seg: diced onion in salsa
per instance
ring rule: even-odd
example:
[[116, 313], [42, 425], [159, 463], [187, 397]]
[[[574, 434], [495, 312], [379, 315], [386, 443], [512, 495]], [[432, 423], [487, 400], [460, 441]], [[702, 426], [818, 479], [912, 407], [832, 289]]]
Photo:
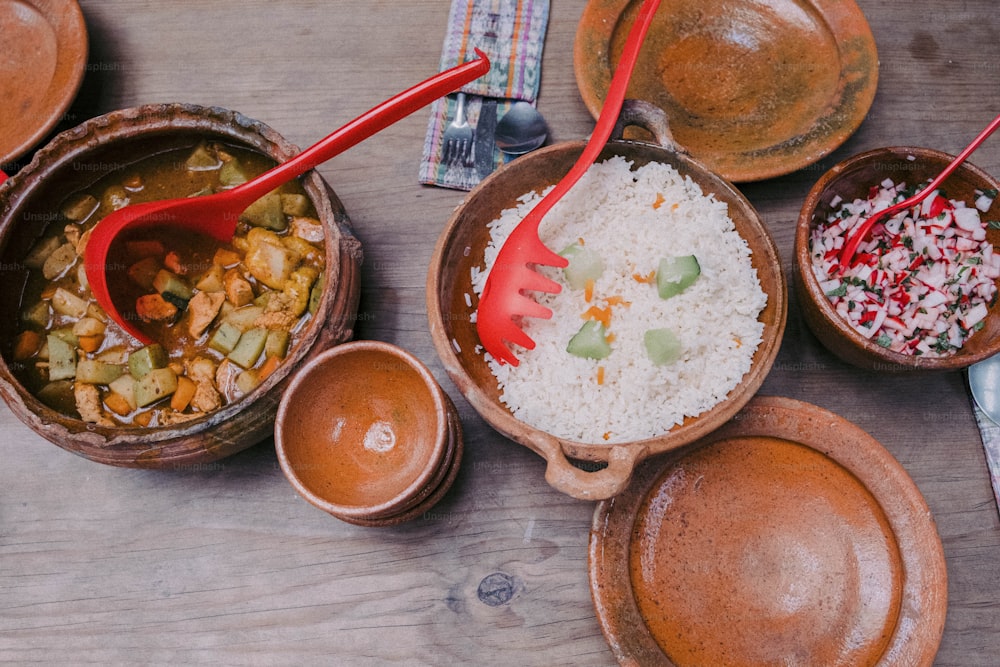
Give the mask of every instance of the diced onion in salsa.
[[867, 217], [909, 196], [905, 185], [886, 180], [872, 188], [867, 199], [831, 202], [834, 210], [825, 222], [816, 226], [809, 241], [814, 274], [834, 308], [860, 334], [895, 352], [912, 355], [943, 356], [954, 354], [981, 326], [996, 296], [996, 280], [1000, 275], [1000, 258], [986, 239], [986, 226], [979, 213], [988, 209], [997, 193], [977, 191], [974, 206], [947, 198], [943, 192], [935, 191], [919, 204], [876, 225], [869, 239], [861, 243], [847, 267], [841, 264], [840, 252], [848, 238]]

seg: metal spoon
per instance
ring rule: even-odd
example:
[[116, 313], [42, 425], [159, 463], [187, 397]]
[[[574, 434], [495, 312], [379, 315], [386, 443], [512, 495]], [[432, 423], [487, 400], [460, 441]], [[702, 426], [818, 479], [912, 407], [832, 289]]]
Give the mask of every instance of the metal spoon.
[[971, 392], [976, 403], [985, 414], [995, 423], [1000, 424], [1000, 353], [968, 367], [968, 378]]
[[540, 147], [548, 135], [548, 129], [545, 121], [541, 114], [529, 102], [519, 101], [514, 103], [503, 117], [498, 121], [495, 131], [495, 142], [497, 146], [503, 153], [514, 156], [523, 154]]

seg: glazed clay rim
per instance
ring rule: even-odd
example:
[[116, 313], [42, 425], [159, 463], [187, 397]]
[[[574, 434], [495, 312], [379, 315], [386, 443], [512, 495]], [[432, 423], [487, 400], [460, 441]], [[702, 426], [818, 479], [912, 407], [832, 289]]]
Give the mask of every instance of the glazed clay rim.
[[[19, 91], [24, 97], [4, 100], [3, 104], [9, 109], [24, 102], [34, 113], [31, 122], [21, 126], [0, 129], [0, 164], [14, 160], [28, 151], [56, 126], [78, 93], [84, 77], [89, 48], [86, 24], [79, 4], [72, 0], [27, 0], [23, 2], [0, 0], [0, 5], [21, 5], [21, 17], [41, 20], [52, 32], [55, 50], [52, 76], [44, 93], [28, 88]], [[27, 62], [14, 69], [14, 76], [24, 79], [37, 79], [38, 62]], [[4, 34], [5, 39], [16, 41], [37, 36], [28, 29], [28, 34]], [[25, 27], [23, 21], [14, 21], [14, 25], [2, 24], [5, 32]]]
[[[16, 415], [37, 433], [61, 447], [103, 464], [132, 467], [163, 468], [213, 461], [249, 447], [269, 435], [279, 399], [270, 396], [286, 384], [294, 366], [318, 351], [349, 338], [358, 299], [357, 268], [362, 254], [339, 201], [315, 170], [302, 181], [324, 224], [328, 283], [315, 317], [286, 360], [263, 383], [248, 394], [212, 413], [178, 424], [147, 428], [99, 426], [66, 416], [42, 403], [19, 383], [4, 358], [0, 357], [0, 393]], [[88, 164], [101, 156], [94, 151], [140, 143], [143, 137], [207, 136], [237, 143], [279, 162], [296, 154], [299, 150], [268, 125], [227, 109], [180, 103], [164, 103], [120, 109], [88, 120], [63, 132], [33, 154], [31, 162], [0, 185], [0, 241], [4, 250], [24, 211], [54, 177], [77, 164]], [[242, 426], [236, 430], [226, 430], [237, 419]], [[242, 442], [252, 436], [255, 442]]]
[[674, 665], [653, 638], [635, 602], [629, 571], [630, 546], [639, 511], [645, 499], [671, 465], [702, 447], [752, 435], [798, 443], [821, 453], [853, 475], [881, 507], [899, 551], [902, 592], [895, 629], [878, 664], [931, 664], [942, 638], [947, 608], [947, 573], [942, 544], [929, 509], [917, 486], [897, 460], [879, 443], [859, 427], [826, 410], [804, 402], [782, 397], [756, 397], [732, 420], [710, 436], [684, 450], [642, 464], [627, 492], [598, 504], [592, 518], [588, 558], [590, 586], [598, 620], [610, 648], [621, 665], [657, 664]]
[[[453, 427], [449, 415], [449, 401], [426, 365], [408, 351], [389, 343], [365, 340], [348, 342], [326, 350], [307, 362], [296, 371], [281, 398], [275, 422], [275, 447], [281, 469], [296, 491], [312, 505], [344, 520], [375, 521], [386, 519], [411, 509], [431, 495], [447, 477], [448, 470], [443, 470], [442, 465], [453, 452], [456, 444], [452, 440]], [[416, 479], [392, 498], [377, 505], [357, 506], [334, 503], [321, 497], [306, 486], [295, 472], [287, 453], [282, 425], [291, 409], [297, 393], [304, 390], [303, 386], [318, 367], [334, 362], [337, 358], [360, 352], [373, 352], [404, 363], [420, 376], [432, 397], [436, 416], [434, 446], [427, 463]]]
[[[769, 284], [768, 303], [761, 317], [766, 329], [750, 370], [724, 400], [696, 418], [690, 418], [659, 436], [622, 444], [584, 443], [554, 437], [519, 420], [494, 397], [496, 382], [480, 356], [468, 357], [479, 340], [466, 316], [476, 306], [458, 298], [469, 278], [464, 272], [453, 267], [475, 254], [471, 248], [489, 219], [490, 207], [509, 208], [525, 190], [513, 192], [523, 181], [538, 189], [557, 179], [564, 162], [568, 166], [585, 145], [583, 141], [562, 143], [542, 148], [505, 165], [482, 181], [454, 212], [438, 240], [428, 269], [426, 299], [429, 324], [435, 348], [446, 372], [475, 410], [498, 432], [537, 453], [548, 461], [546, 478], [552, 486], [578, 499], [597, 500], [614, 496], [624, 488], [636, 462], [651, 455], [679, 447], [708, 434], [738, 412], [762, 384], [777, 355], [787, 318], [787, 287], [775, 243], [759, 214], [737, 189], [682, 152], [651, 143], [611, 140], [598, 160], [619, 154], [640, 164], [654, 161], [681, 166], [678, 170], [700, 182], [712, 183], [710, 191], [729, 205], [731, 217], [745, 217], [749, 223], [740, 230], [741, 236], [755, 238], [753, 261], [763, 284]], [[612, 463], [598, 472], [583, 472], [566, 459]], [[652, 105], [643, 104], [636, 112], [641, 115], [649, 112]], [[630, 124], [633, 109], [622, 114]]]
[[[987, 328], [974, 334], [966, 345], [953, 355], [938, 357], [908, 355], [890, 350], [859, 334], [836, 311], [824, 293], [813, 270], [809, 247], [810, 234], [816, 223], [817, 209], [830, 207], [829, 195], [838, 183], [864, 171], [880, 172], [878, 166], [883, 164], [884, 178], [909, 181], [906, 166], [918, 163], [925, 171], [937, 174], [955, 157], [935, 149], [907, 146], [894, 146], [869, 150], [845, 159], [824, 173], [807, 194], [798, 217], [794, 242], [795, 261], [794, 266], [795, 287], [800, 296], [807, 323], [820, 340], [841, 358], [855, 365], [875, 370], [893, 372], [918, 371], [949, 371], [964, 368], [1000, 352], [1000, 301], [990, 306]], [[986, 188], [1000, 189], [1000, 182], [971, 162], [965, 161], [941, 187], [948, 194], [949, 184], [959, 179], [972, 181]], [[1000, 230], [987, 229], [987, 234], [995, 248], [1000, 242]], [[996, 200], [988, 213], [981, 213], [984, 220], [1000, 213], [1000, 204]], [[877, 185], [881, 179], [875, 176], [870, 185]], [[1000, 290], [1000, 278], [996, 282]]]
[[[815, 105], [808, 108], [815, 118], [809, 128], [775, 143], [765, 142], [751, 146], [714, 147], [680, 139], [682, 144], [714, 171], [733, 182], [749, 182], [785, 175], [815, 162], [834, 150], [859, 128], [874, 100], [878, 77], [878, 59], [875, 41], [863, 12], [853, 0], [795, 0], [805, 13], [813, 16], [817, 27], [827, 30], [841, 67], [836, 73], [837, 86], [826, 100], [814, 100]], [[634, 0], [590, 0], [581, 17], [574, 45], [574, 69], [578, 88], [585, 104], [595, 119], [599, 113], [613, 71], [612, 50], [622, 22], [632, 20], [638, 3]], [[652, 59], [680, 41], [659, 41], [657, 26], [679, 10], [665, 2], [647, 40], [657, 48], [647, 50], [637, 66], [662, 73], [662, 64]], [[714, 128], [715, 135], [724, 137], [740, 130], [730, 123], [692, 112], [690, 120], [684, 122], [694, 131], [702, 131], [702, 125]], [[767, 127], [769, 101], [764, 93], [758, 105], [743, 116], [763, 115], [763, 123], [752, 127]], [[698, 6], [699, 13], [719, 5], [718, 15], [726, 16], [732, 13], [733, 3], [708, 2]], [[769, 0], [761, 3], [747, 3], [750, 13], [756, 8], [781, 10], [780, 3]], [[714, 79], [711, 86], [702, 86], [701, 93], [709, 98], [726, 87]], [[759, 80], [769, 73], [744, 72], [741, 80]], [[697, 82], [712, 78], [709, 74], [696, 72], [689, 80]], [[783, 80], [777, 70], [769, 75], [775, 80]], [[680, 121], [685, 114], [678, 111], [672, 121]], [[663, 87], [665, 97], [673, 100], [673, 94]], [[721, 93], [716, 106], [727, 104]], [[633, 87], [628, 95], [640, 98]], [[746, 62], [753, 63], [755, 59], [747, 55]], [[790, 35], [790, 44], [799, 41]], [[731, 30], [739, 34], [740, 25]]]

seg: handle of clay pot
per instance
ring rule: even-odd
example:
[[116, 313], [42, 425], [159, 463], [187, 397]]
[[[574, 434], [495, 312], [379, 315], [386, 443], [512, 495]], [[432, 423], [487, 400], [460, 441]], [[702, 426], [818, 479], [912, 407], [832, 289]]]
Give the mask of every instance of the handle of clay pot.
[[627, 446], [613, 446], [609, 452], [607, 468], [589, 473], [576, 467], [567, 459], [559, 440], [541, 433], [532, 439], [532, 443], [547, 462], [545, 479], [555, 489], [577, 499], [597, 501], [614, 497], [624, 490], [631, 479], [635, 467], [646, 452], [645, 447], [631, 445]]
[[647, 101], [632, 99], [626, 99], [624, 103], [616, 124], [612, 132], [611, 140], [622, 140], [626, 127], [634, 125], [649, 131], [660, 146], [678, 153], [687, 154], [689, 152], [675, 141], [670, 130], [667, 115], [661, 108]]

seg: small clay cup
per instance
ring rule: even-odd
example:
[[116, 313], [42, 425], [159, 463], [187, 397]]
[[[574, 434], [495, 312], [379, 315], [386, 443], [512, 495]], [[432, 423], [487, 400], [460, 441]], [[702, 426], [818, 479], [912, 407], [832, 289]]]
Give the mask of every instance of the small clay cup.
[[[961, 349], [951, 356], [936, 357], [907, 355], [889, 350], [858, 333], [834, 309], [814, 273], [809, 246], [810, 237], [816, 225], [826, 220], [833, 210], [832, 201], [851, 201], [868, 196], [869, 189], [887, 179], [912, 186], [923, 183], [939, 174], [954, 158], [949, 154], [932, 149], [912, 147], [886, 147], [858, 154], [834, 166], [821, 177], [809, 192], [803, 205], [797, 223], [792, 274], [797, 297], [807, 325], [821, 343], [843, 361], [863, 369], [895, 373], [918, 371], [954, 371], [983, 360], [1000, 351], [1000, 301], [992, 304], [983, 329], [973, 334]], [[948, 198], [974, 204], [976, 190], [1000, 189], [1000, 182], [973, 164], [965, 162], [941, 185]], [[980, 214], [984, 220], [1000, 220], [1000, 199], [996, 199], [988, 211]], [[987, 228], [987, 238], [996, 248], [1000, 243], [1000, 230]]]
[[307, 363], [295, 375], [279, 406], [275, 427], [275, 443], [280, 466], [293, 487], [311, 504], [346, 522], [367, 526], [393, 525], [421, 516], [440, 500], [456, 479], [463, 451], [461, 425], [454, 405], [425, 365], [410, 353], [392, 344], [375, 341], [356, 341], [332, 348]]

